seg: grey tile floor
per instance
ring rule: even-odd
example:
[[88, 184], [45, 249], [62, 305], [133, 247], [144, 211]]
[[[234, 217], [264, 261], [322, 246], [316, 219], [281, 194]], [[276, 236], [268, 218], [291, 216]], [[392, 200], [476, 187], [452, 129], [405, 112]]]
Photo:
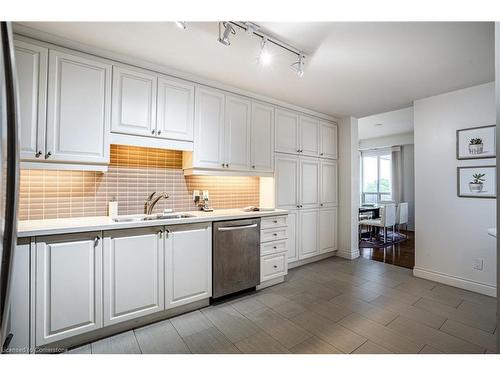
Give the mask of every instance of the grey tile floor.
[[351, 261], [334, 257], [290, 270], [285, 282], [243, 297], [113, 336], [69, 351], [69, 353], [316, 353], [351, 353], [356, 354], [381, 353], [495, 353], [496, 315], [496, 299], [414, 277], [410, 270], [361, 258]]

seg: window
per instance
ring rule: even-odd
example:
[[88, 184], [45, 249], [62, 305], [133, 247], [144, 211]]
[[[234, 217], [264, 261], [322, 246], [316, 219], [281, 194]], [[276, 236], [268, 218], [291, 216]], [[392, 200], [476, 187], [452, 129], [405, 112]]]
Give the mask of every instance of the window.
[[362, 152], [361, 159], [361, 200], [362, 204], [370, 203], [375, 204], [381, 201], [392, 199], [391, 189], [392, 185], [391, 176], [392, 165], [391, 160], [391, 151], [368, 151], [366, 152]]

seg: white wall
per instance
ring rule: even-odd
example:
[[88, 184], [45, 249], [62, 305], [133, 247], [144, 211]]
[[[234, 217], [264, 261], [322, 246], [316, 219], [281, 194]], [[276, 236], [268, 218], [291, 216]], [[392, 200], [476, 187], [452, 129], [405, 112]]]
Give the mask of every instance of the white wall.
[[[457, 166], [490, 165], [495, 163], [495, 159], [457, 161], [456, 156], [456, 129], [496, 124], [496, 119], [494, 82], [420, 100], [414, 101], [415, 175], [416, 262], [414, 272], [416, 276], [427, 278], [455, 286], [491, 295], [496, 295], [496, 244], [495, 239], [487, 235], [487, 229], [496, 226], [496, 201], [493, 199], [457, 198]], [[473, 261], [477, 258], [484, 259], [483, 271], [473, 270]]]
[[352, 259], [359, 257], [358, 230], [359, 190], [359, 163], [358, 140], [358, 124], [357, 119], [351, 117], [341, 118], [338, 126], [339, 166], [339, 180], [338, 184], [339, 192], [339, 203], [338, 220], [339, 240], [338, 242], [339, 248], [337, 255], [345, 258]]
[[370, 149], [386, 147], [401, 145], [414, 144], [414, 135], [413, 131], [410, 132], [390, 135], [364, 139], [359, 139], [359, 150]]
[[393, 111], [376, 114], [358, 119], [358, 123], [359, 139], [363, 140], [365, 139], [391, 135], [405, 133], [413, 132], [413, 106]]

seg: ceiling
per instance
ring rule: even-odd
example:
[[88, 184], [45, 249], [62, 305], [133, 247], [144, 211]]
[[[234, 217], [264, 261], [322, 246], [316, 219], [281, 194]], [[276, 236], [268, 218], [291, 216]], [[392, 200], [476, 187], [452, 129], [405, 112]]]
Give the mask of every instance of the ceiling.
[[474, 22], [441, 22], [437, 23], [419, 22], [397, 23], [386, 22], [260, 23], [262, 27], [283, 40], [307, 53], [305, 73], [301, 79], [288, 66], [296, 60], [294, 55], [276, 48], [272, 49], [273, 61], [270, 67], [261, 67], [255, 62], [259, 51], [259, 40], [240, 31], [231, 40], [231, 46], [227, 47], [217, 42], [218, 26], [216, 22], [189, 23], [186, 31], [177, 27], [171, 22], [115, 22], [111, 23], [28, 22], [24, 25], [93, 46], [143, 59], [307, 108], [331, 115], [351, 115], [357, 117], [408, 107], [414, 100], [494, 80], [494, 23]]
[[409, 107], [398, 110], [383, 113], [358, 119], [358, 135], [360, 140], [375, 138], [405, 133], [413, 132], [414, 128], [413, 113], [413, 107]]

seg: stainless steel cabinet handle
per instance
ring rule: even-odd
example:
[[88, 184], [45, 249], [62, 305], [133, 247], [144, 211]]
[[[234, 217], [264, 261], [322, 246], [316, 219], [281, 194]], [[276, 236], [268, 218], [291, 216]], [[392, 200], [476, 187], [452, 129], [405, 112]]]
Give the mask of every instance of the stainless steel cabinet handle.
[[97, 247], [99, 243], [100, 239], [99, 235], [98, 237], [97, 235], [94, 239], [94, 247]]
[[278, 234], [277, 233], [273, 233], [273, 236], [277, 236]]
[[161, 134], [161, 130], [158, 130], [157, 133], [157, 135], [160, 135]]
[[255, 224], [244, 225], [238, 226], [224, 227], [220, 227], [219, 226], [218, 231], [231, 231], [245, 229], [258, 227], [257, 226], [256, 222]]
[[277, 246], [273, 246], [273, 249], [277, 249]]
[[297, 149], [297, 152], [300, 153], [300, 149]]
[[35, 157], [38, 158], [42, 155], [42, 151], [38, 151], [37, 153], [36, 151]]
[[321, 203], [320, 206], [323, 207], [323, 203]]
[[273, 220], [273, 221], [275, 224], [279, 222], [277, 220]]
[[321, 151], [320, 156], [323, 156], [325, 154], [322, 152]]
[[222, 167], [225, 168], [225, 163], [222, 163]]
[[226, 168], [229, 168], [229, 164], [227, 162], [226, 164]]
[[163, 230], [159, 230], [158, 233], [159, 238], [162, 238], [163, 234]]
[[155, 135], [156, 131], [157, 130], [152, 130], [152, 134]]
[[273, 265], [274, 268], [278, 268], [277, 265]]
[[50, 151], [46, 153], [45, 158], [46, 159], [48, 159], [52, 154]]
[[255, 169], [257, 167], [254, 165], [252, 165], [252, 168]]

